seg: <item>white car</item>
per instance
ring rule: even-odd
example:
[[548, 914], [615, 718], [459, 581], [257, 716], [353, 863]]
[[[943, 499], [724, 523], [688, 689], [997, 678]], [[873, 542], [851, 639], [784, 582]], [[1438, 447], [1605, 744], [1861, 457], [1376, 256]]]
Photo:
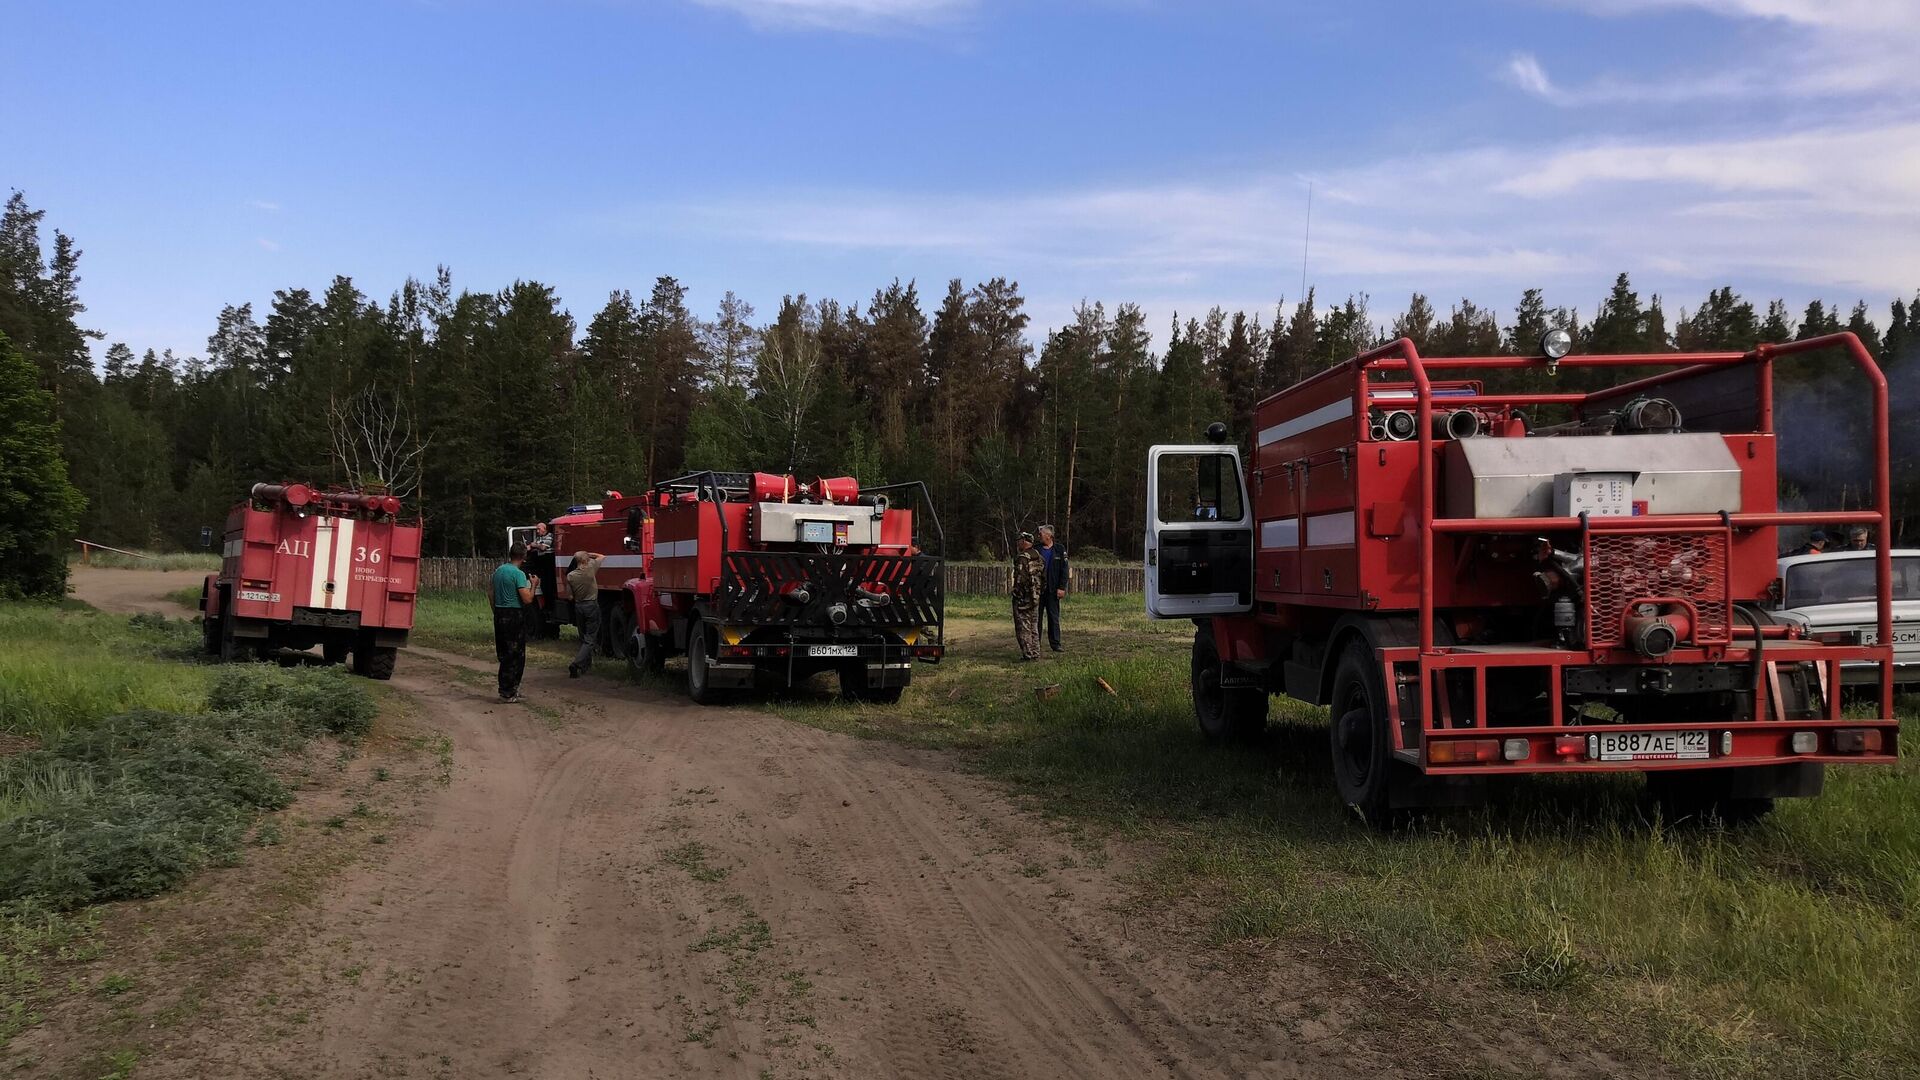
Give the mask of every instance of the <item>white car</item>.
[[[1782, 557], [1778, 563], [1782, 593], [1774, 614], [1781, 619], [1800, 624], [1810, 639], [1849, 644], [1872, 644], [1878, 640], [1875, 552], [1868, 549]], [[1920, 549], [1891, 550], [1892, 569], [1895, 676], [1896, 685], [1904, 690], [1920, 689]], [[1878, 681], [1870, 661], [1842, 664], [1842, 684], [1859, 685]]]

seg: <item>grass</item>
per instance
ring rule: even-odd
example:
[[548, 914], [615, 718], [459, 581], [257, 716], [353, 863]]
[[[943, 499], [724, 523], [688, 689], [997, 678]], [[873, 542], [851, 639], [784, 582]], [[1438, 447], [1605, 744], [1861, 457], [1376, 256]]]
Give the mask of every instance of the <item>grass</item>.
[[[218, 552], [139, 552], [143, 557], [132, 557], [114, 552], [95, 549], [89, 557], [89, 565], [107, 568], [170, 571], [195, 571], [203, 573], [219, 570], [221, 560]], [[68, 557], [70, 564], [80, 565], [80, 557], [77, 553]]]
[[191, 622], [151, 616], [109, 616], [66, 605], [0, 604], [0, 780], [0, 1046], [37, 1019], [45, 965], [80, 954], [93, 925], [91, 905], [168, 891], [204, 867], [238, 860], [246, 835], [262, 812], [285, 807], [292, 797], [280, 774], [280, 761], [318, 735], [353, 741], [367, 733], [376, 709], [366, 689], [339, 669], [282, 669], [265, 665], [205, 666], [196, 663], [199, 631]]
[[145, 617], [133, 619], [102, 617], [78, 605], [0, 604], [0, 732], [18, 736], [41, 737], [118, 713], [138, 709], [181, 711], [197, 708], [212, 680], [212, 669], [179, 663], [198, 647], [198, 630], [191, 623]]

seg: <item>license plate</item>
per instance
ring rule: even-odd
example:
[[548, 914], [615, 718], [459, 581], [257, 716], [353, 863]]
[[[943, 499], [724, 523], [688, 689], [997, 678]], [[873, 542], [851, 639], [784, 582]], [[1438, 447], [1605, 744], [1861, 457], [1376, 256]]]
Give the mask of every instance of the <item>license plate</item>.
[[1604, 761], [1664, 760], [1704, 759], [1709, 757], [1709, 732], [1702, 730], [1656, 732], [1610, 732], [1598, 734], [1599, 748], [1598, 759]]
[[[1920, 629], [1895, 629], [1892, 642], [1896, 645], [1920, 643]], [[1877, 628], [1860, 631], [1860, 644], [1870, 646], [1878, 644], [1878, 637]]]
[[238, 597], [243, 600], [278, 603], [280, 599], [279, 594], [252, 590], [241, 590]]
[[814, 657], [858, 657], [858, 646], [846, 645], [815, 645], [809, 647], [808, 655]]

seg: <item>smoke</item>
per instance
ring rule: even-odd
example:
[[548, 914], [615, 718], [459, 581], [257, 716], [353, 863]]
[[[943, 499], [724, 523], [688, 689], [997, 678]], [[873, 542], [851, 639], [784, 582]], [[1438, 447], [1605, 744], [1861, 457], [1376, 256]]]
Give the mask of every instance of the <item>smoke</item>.
[[[1873, 507], [1872, 399], [1859, 372], [1844, 352], [1837, 350], [1780, 360], [1775, 365], [1775, 421], [1781, 510], [1859, 510]], [[1920, 428], [1912, 421], [1920, 401], [1920, 361], [1911, 348], [1887, 365], [1891, 427], [1892, 504], [1896, 542], [1920, 522]], [[1797, 546], [1811, 529], [1781, 529], [1782, 547]]]

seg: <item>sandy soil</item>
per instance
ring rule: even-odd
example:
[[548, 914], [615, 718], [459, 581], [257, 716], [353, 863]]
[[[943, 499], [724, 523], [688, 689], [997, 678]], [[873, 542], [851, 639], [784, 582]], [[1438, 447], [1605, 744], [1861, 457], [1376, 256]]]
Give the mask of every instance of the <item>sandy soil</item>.
[[[1436, 1020], [1451, 1045], [1444, 1055], [1399, 1053], [1410, 1033], [1402, 1019], [1382, 1021], [1334, 966], [1289, 949], [1235, 959], [1190, 939], [1186, 918], [1141, 907], [1124, 843], [1070, 836], [940, 755], [827, 733], [747, 710], [702, 709], [661, 691], [535, 669], [527, 682], [533, 707], [495, 704], [488, 665], [415, 647], [403, 653], [395, 683], [452, 742], [451, 782], [433, 788], [388, 845], [330, 878], [309, 919], [231, 980], [190, 1029], [141, 1062], [138, 1076], [385, 1076], [1310, 1077], [1452, 1075], [1475, 1059], [1493, 1075], [1580, 1074], [1605, 1067], [1526, 1045], [1491, 1045]], [[161, 610], [188, 575], [93, 570], [76, 574], [76, 594], [109, 611]]]

